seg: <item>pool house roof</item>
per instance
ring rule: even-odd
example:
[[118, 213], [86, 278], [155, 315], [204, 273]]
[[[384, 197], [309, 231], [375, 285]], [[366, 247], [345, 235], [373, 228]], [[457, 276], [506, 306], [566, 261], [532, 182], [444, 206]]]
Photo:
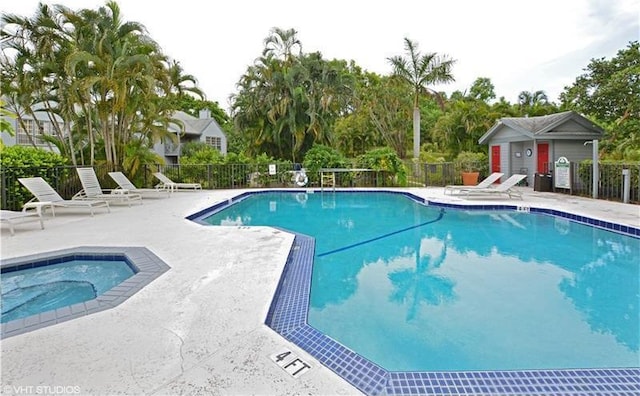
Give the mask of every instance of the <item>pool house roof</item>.
[[566, 139], [589, 140], [598, 139], [602, 137], [604, 130], [585, 117], [574, 111], [567, 111], [543, 116], [529, 117], [504, 117], [498, 120], [478, 141], [481, 144], [486, 144], [490, 142], [494, 136], [504, 129], [509, 129], [530, 139]]

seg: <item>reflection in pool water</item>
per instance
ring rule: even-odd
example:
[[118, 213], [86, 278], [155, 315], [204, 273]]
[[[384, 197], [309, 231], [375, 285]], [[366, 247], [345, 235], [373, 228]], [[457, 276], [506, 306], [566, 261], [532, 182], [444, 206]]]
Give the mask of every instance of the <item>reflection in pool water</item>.
[[310, 194], [304, 204], [288, 195], [261, 194], [228, 209], [209, 219], [213, 225], [225, 218], [238, 219], [245, 225], [275, 225], [317, 237], [309, 316], [309, 324], [387, 369], [397, 371], [604, 367], [637, 367], [639, 359], [639, 306], [638, 263], [634, 260], [640, 255], [640, 240], [570, 222], [558, 222], [552, 216], [496, 211], [484, 213], [449, 210], [438, 220], [440, 209], [421, 206], [406, 198], [391, 194]]

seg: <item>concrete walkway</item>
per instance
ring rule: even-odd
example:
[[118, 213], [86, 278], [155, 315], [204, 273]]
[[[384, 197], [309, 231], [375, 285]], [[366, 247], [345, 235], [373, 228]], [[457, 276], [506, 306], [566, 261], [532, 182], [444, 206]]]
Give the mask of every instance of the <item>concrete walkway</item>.
[[[1, 370], [2, 394], [22, 394], [37, 393], [37, 387], [69, 387], [66, 393], [91, 394], [171, 395], [230, 394], [359, 394], [358, 390], [264, 325], [265, 318], [293, 239], [291, 234], [266, 227], [205, 227], [185, 220], [185, 216], [241, 193], [240, 189], [175, 193], [171, 198], [145, 199], [142, 206], [112, 206], [112, 213], [99, 212], [94, 217], [71, 209], [56, 210], [56, 218], [46, 217], [44, 231], [34, 222], [17, 225], [15, 237], [4, 227], [1, 233], [1, 258], [7, 258], [77, 246], [145, 246], [169, 265], [171, 269], [140, 292], [116, 308], [2, 340]], [[466, 199], [444, 196], [441, 188], [405, 189], [414, 194], [433, 200], [464, 204], [516, 204], [551, 208], [640, 228], [640, 206], [587, 199], [551, 193], [538, 193], [525, 188], [524, 201], [495, 198]], [[313, 366], [306, 374], [294, 379], [270, 359], [270, 355], [289, 349]]]

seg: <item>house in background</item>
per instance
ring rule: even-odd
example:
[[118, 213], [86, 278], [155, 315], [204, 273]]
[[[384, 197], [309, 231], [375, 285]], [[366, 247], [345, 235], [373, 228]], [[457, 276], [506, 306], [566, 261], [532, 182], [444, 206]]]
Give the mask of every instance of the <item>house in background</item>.
[[513, 174], [527, 174], [528, 185], [532, 185], [535, 173], [549, 173], [553, 169], [552, 164], [561, 157], [565, 157], [571, 162], [578, 162], [588, 159], [592, 159], [592, 146], [585, 143], [603, 138], [604, 130], [583, 116], [573, 111], [569, 111], [549, 115], [534, 117], [508, 117], [499, 119], [477, 142], [489, 145], [489, 163], [491, 172], [504, 172], [503, 180]]
[[164, 157], [166, 164], [177, 164], [180, 153], [180, 146], [189, 142], [199, 141], [218, 149], [221, 153], [226, 155], [227, 151], [227, 138], [218, 123], [211, 117], [210, 110], [200, 110], [199, 118], [194, 117], [184, 112], [180, 111], [173, 114], [173, 118], [181, 121], [184, 125], [184, 131], [178, 124], [170, 124], [169, 131], [179, 135], [178, 145], [170, 141], [158, 143], [154, 145], [154, 149], [160, 156]]
[[[227, 138], [218, 123], [211, 116], [209, 110], [201, 110], [199, 119], [179, 110], [172, 117], [179, 120], [184, 124], [184, 132], [179, 124], [172, 123], [169, 127], [169, 132], [178, 134], [180, 145], [188, 142], [199, 141], [218, 149], [223, 154], [227, 154]], [[15, 132], [14, 136], [2, 131], [1, 137], [5, 146], [21, 145], [26, 146], [32, 146], [29, 136], [33, 137], [36, 146], [50, 151], [59, 152], [55, 146], [37, 138], [43, 135], [55, 135], [54, 127], [47, 113], [42, 111], [34, 111], [35, 118], [23, 115], [23, 124], [19, 123], [17, 119], [8, 117], [2, 117], [10, 122]], [[155, 144], [153, 150], [163, 158], [168, 165], [178, 163], [179, 152], [179, 145], [169, 141]], [[55, 115], [55, 120], [62, 126], [62, 120]]]
[[[2, 132], [0, 136], [5, 146], [28, 146], [33, 147], [30, 136], [37, 147], [52, 151], [59, 153], [59, 151], [55, 145], [46, 142], [38, 137], [45, 135], [55, 135], [55, 131], [54, 126], [47, 112], [39, 111], [37, 107], [34, 112], [35, 119], [30, 116], [23, 115], [23, 123], [20, 123], [17, 118], [3, 116], [3, 118], [9, 122], [15, 132], [13, 136], [6, 132]], [[59, 125], [63, 125], [60, 116], [53, 115], [54, 119]]]

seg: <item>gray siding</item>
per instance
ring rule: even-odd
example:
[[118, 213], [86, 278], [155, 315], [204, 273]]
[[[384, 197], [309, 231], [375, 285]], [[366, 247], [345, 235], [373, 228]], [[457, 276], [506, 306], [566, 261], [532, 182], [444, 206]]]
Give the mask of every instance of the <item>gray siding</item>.
[[518, 169], [524, 166], [524, 157], [525, 155], [523, 149], [523, 142], [518, 142], [516, 143], [512, 143], [510, 146], [512, 165], [512, 169]]
[[580, 133], [585, 133], [585, 127], [574, 120], [568, 120], [549, 131], [549, 133], [558, 133], [556, 132], [564, 133], [568, 133], [566, 132], [573, 133], [575, 132]]
[[586, 159], [592, 159], [592, 145], [584, 145], [583, 141], [577, 141], [559, 140], [553, 142], [553, 150], [550, 156], [550, 160], [556, 161], [560, 157], [566, 157], [571, 162], [579, 162]]
[[220, 138], [221, 142], [221, 146], [220, 151], [223, 155], [227, 153], [227, 140], [226, 136], [222, 131], [217, 125], [218, 124], [211, 123], [203, 132], [200, 138], [200, 141], [205, 142], [207, 136]]
[[539, 139], [568, 140], [583, 140], [581, 139], [589, 140], [595, 138], [599, 139], [601, 137], [600, 133], [594, 132], [587, 129], [582, 125], [574, 120], [569, 120], [549, 130], [535, 135]]
[[[511, 174], [527, 174], [527, 183], [529, 180], [533, 180], [533, 169], [530, 165], [531, 161], [531, 158], [526, 156], [526, 148], [530, 146], [530, 142], [520, 142], [516, 143], [512, 143], [511, 146]], [[520, 153], [520, 157], [516, 157], [516, 153]]]
[[510, 175], [510, 170], [511, 157], [512, 153], [511, 152], [509, 143], [500, 143], [500, 167], [501, 171], [505, 175], [501, 178], [501, 182], [507, 179]]
[[529, 140], [530, 138], [515, 130], [509, 127], [502, 127], [491, 139], [488, 145], [495, 145], [499, 143], [510, 142], [522, 141]]

